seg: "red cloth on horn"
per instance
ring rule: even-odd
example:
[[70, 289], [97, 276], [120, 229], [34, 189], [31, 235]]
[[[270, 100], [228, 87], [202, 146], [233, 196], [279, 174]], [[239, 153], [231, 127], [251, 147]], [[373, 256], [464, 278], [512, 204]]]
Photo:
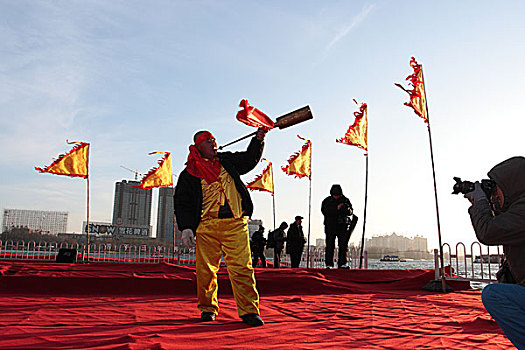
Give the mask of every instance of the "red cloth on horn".
[[218, 180], [219, 172], [220, 174], [221, 165], [218, 159], [211, 160], [207, 160], [203, 158], [198, 150], [194, 144], [189, 147], [190, 152], [188, 156], [187, 163], [187, 171], [192, 175], [205, 180], [208, 184]]
[[250, 126], [261, 128], [267, 131], [274, 127], [274, 123], [266, 114], [254, 107], [250, 105], [246, 99], [242, 99], [239, 105], [243, 109], [237, 112], [236, 118], [240, 121]]

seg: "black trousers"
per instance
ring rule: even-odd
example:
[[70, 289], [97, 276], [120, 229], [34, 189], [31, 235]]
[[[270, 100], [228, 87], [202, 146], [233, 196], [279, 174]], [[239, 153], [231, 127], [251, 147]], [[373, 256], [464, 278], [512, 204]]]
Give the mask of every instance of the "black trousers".
[[274, 248], [274, 259], [273, 264], [274, 262], [274, 268], [280, 268], [280, 257], [282, 250], [283, 249]]
[[266, 268], [267, 267], [265, 255], [264, 257], [264, 251], [255, 251], [252, 253], [253, 257], [252, 261], [252, 265], [254, 268], [257, 264], [259, 259], [261, 260], [262, 266], [262, 267]]
[[326, 236], [326, 240], [325, 261], [326, 266], [334, 266], [334, 259], [335, 241], [337, 237], [338, 243], [338, 258], [337, 263], [338, 267], [340, 267], [347, 264], [347, 257], [348, 243], [350, 236], [346, 230], [339, 230], [335, 231], [329, 230], [325, 232]]
[[297, 268], [299, 267], [302, 255], [302, 251], [298, 252], [292, 252], [290, 253], [291, 267], [293, 268]]

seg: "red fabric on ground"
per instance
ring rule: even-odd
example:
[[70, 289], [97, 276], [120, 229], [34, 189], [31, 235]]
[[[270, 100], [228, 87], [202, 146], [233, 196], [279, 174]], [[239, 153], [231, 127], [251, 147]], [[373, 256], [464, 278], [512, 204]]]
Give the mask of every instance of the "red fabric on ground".
[[417, 348], [440, 349], [508, 349], [513, 347], [481, 304], [480, 291], [468, 289], [464, 283], [452, 285], [458, 291], [447, 294], [426, 292], [419, 289], [435, 276], [433, 270], [388, 270], [256, 269], [257, 284], [261, 297], [261, 314], [266, 323], [263, 327], [251, 328], [240, 322], [225, 269], [219, 271], [219, 292], [220, 314], [214, 323], [200, 323], [195, 294], [195, 273], [194, 268], [164, 264], [66, 264], [19, 262], [0, 262], [0, 349], [54, 348], [59, 349], [270, 349], [274, 348], [321, 349], [333, 348], [380, 349], [413, 349]]

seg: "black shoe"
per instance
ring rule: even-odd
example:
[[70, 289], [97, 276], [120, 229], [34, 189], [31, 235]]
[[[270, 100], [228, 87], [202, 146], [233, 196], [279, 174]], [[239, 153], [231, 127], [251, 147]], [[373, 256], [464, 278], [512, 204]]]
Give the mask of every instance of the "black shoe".
[[202, 311], [200, 320], [203, 322], [207, 322], [214, 321], [216, 317], [216, 314], [211, 312], [203, 312]]
[[253, 327], [260, 326], [264, 325], [264, 323], [260, 316], [256, 314], [247, 314], [242, 316], [241, 317], [243, 321], [243, 322]]

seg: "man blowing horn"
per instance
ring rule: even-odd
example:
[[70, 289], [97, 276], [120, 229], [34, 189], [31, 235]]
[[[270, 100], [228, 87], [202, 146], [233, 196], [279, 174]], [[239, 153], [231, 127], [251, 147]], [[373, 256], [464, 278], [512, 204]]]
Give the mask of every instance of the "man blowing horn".
[[214, 321], [219, 309], [217, 295], [218, 288], [217, 276], [223, 252], [239, 315], [245, 323], [251, 326], [260, 326], [265, 324], [259, 315], [259, 296], [256, 289], [249, 244], [248, 218], [253, 212], [253, 205], [249, 193], [239, 176], [254, 169], [261, 158], [264, 146], [265, 130], [259, 128], [245, 152], [217, 152], [217, 142], [209, 131], [198, 131], [194, 136], [194, 145], [191, 145], [186, 167], [179, 176], [174, 197], [175, 211], [177, 223], [182, 232], [182, 241], [188, 248], [194, 245], [196, 236], [196, 265], [198, 308], [201, 312], [201, 321]]

